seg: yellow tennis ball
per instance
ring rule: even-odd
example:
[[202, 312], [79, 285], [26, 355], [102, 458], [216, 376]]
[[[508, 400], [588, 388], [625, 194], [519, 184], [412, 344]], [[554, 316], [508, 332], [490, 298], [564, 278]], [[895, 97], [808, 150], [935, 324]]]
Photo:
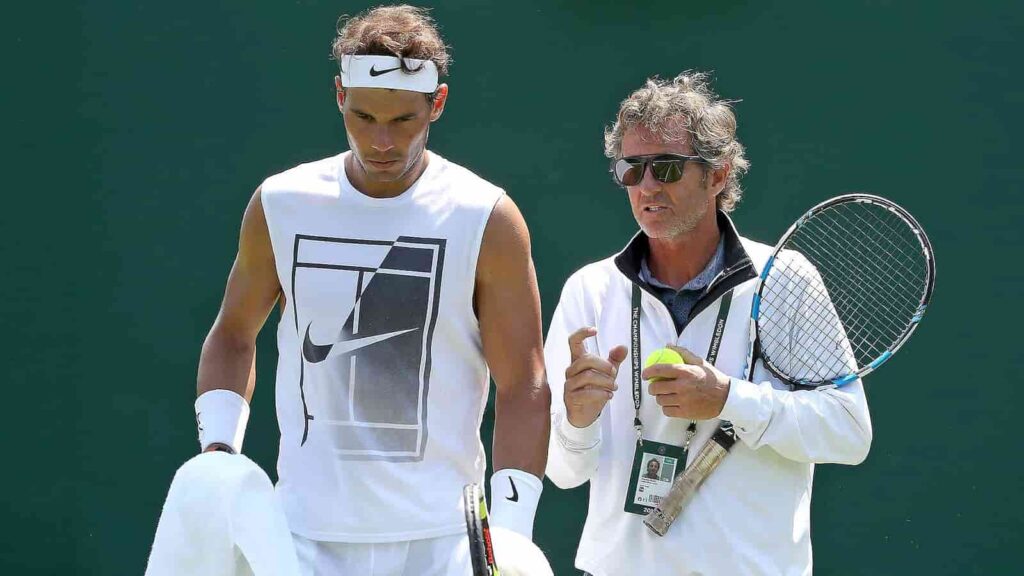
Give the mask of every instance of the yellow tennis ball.
[[[676, 352], [669, 348], [660, 348], [650, 354], [645, 361], [644, 368], [648, 368], [653, 365], [658, 364], [685, 364], [684, 359]], [[662, 378], [652, 378], [651, 381], [656, 381]]]

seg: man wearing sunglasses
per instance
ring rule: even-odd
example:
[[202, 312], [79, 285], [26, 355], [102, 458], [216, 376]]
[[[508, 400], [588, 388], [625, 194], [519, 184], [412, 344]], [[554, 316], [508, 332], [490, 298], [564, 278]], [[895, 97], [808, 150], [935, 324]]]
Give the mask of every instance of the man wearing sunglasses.
[[[567, 280], [549, 330], [544, 353], [552, 396], [552, 428], [546, 473], [558, 487], [569, 488], [590, 481], [590, 504], [575, 566], [595, 576], [648, 573], [695, 574], [811, 574], [809, 508], [813, 463], [859, 463], [867, 454], [872, 430], [862, 390], [792, 393], [758, 363], [753, 382], [744, 381], [750, 309], [757, 273], [771, 253], [771, 247], [739, 236], [729, 216], [741, 197], [740, 179], [750, 165], [736, 136], [736, 119], [728, 103], [711, 92], [706, 73], [684, 73], [671, 81], [652, 79], [622, 102], [616, 121], [604, 134], [612, 179], [624, 189], [640, 231], [618, 255], [585, 266]], [[656, 457], [679, 474], [725, 421], [732, 422], [738, 440], [725, 461], [698, 491], [663, 538], [653, 535], [643, 524], [643, 518], [668, 493], [672, 478], [652, 478], [643, 464]], [[645, 357], [665, 345], [673, 347], [686, 363], [643, 367]]]

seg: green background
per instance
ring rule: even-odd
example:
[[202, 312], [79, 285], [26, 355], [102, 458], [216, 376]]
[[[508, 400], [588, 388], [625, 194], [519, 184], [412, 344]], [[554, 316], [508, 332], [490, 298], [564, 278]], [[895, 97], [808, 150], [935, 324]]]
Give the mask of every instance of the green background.
[[[932, 307], [916, 336], [887, 368], [868, 380], [876, 438], [869, 459], [859, 467], [818, 467], [812, 516], [817, 574], [1006, 574], [1018, 565], [1024, 507], [1018, 412], [1022, 374], [1016, 327], [1021, 321], [1022, 173], [1020, 143], [1024, 82], [1019, 75], [1024, 4], [1017, 2], [828, 2], [546, 1], [492, 2], [444, 1], [434, 12], [454, 50], [448, 111], [431, 133], [431, 147], [510, 191], [531, 226], [547, 322], [563, 281], [575, 268], [619, 249], [636, 228], [625, 201], [605, 173], [601, 134], [623, 97], [650, 75], [671, 76], [686, 68], [714, 70], [718, 92], [734, 100], [752, 167], [735, 220], [745, 235], [771, 243], [801, 211], [823, 198], [860, 189], [892, 198], [913, 212], [928, 230], [938, 256], [938, 282]], [[175, 469], [197, 450], [192, 405], [200, 344], [217, 311], [246, 200], [264, 177], [300, 162], [333, 154], [344, 146], [343, 126], [334, 108], [329, 47], [338, 14], [361, 11], [368, 4], [297, 0], [286, 2], [91, 2], [10, 4], [3, 11], [3, 190], [0, 299], [3, 471], [0, 481], [0, 574], [141, 575], [166, 490]], [[568, 574], [585, 511], [586, 490], [564, 492], [547, 485], [535, 534], [560, 574]], [[274, 342], [267, 329], [260, 338], [259, 379], [247, 441], [247, 453], [271, 473], [275, 467], [277, 431], [273, 410]]]

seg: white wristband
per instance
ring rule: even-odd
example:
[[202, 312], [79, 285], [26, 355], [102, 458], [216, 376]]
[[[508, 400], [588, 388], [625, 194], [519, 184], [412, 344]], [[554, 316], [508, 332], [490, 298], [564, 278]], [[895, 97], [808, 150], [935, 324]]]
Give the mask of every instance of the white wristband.
[[517, 469], [503, 469], [492, 474], [490, 482], [491, 490], [490, 525], [515, 531], [531, 540], [535, 515], [543, 487], [542, 481], [534, 475]]
[[212, 443], [219, 443], [229, 446], [235, 454], [241, 453], [242, 445], [245, 431], [251, 408], [243, 397], [232, 391], [223, 389], [215, 389], [206, 392], [199, 396], [195, 403], [196, 418], [201, 451], [205, 451]]

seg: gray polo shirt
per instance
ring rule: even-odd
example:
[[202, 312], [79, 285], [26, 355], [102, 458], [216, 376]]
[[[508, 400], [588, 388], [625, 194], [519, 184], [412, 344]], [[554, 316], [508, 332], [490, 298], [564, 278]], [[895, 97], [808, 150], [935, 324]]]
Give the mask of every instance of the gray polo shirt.
[[681, 331], [683, 326], [688, 322], [690, 313], [697, 302], [705, 293], [711, 282], [724, 269], [724, 237], [719, 242], [716, 250], [704, 269], [679, 290], [665, 284], [655, 278], [649, 269], [646, 256], [642, 259], [639, 276], [651, 289], [659, 299], [669, 310], [674, 322], [677, 332]]

